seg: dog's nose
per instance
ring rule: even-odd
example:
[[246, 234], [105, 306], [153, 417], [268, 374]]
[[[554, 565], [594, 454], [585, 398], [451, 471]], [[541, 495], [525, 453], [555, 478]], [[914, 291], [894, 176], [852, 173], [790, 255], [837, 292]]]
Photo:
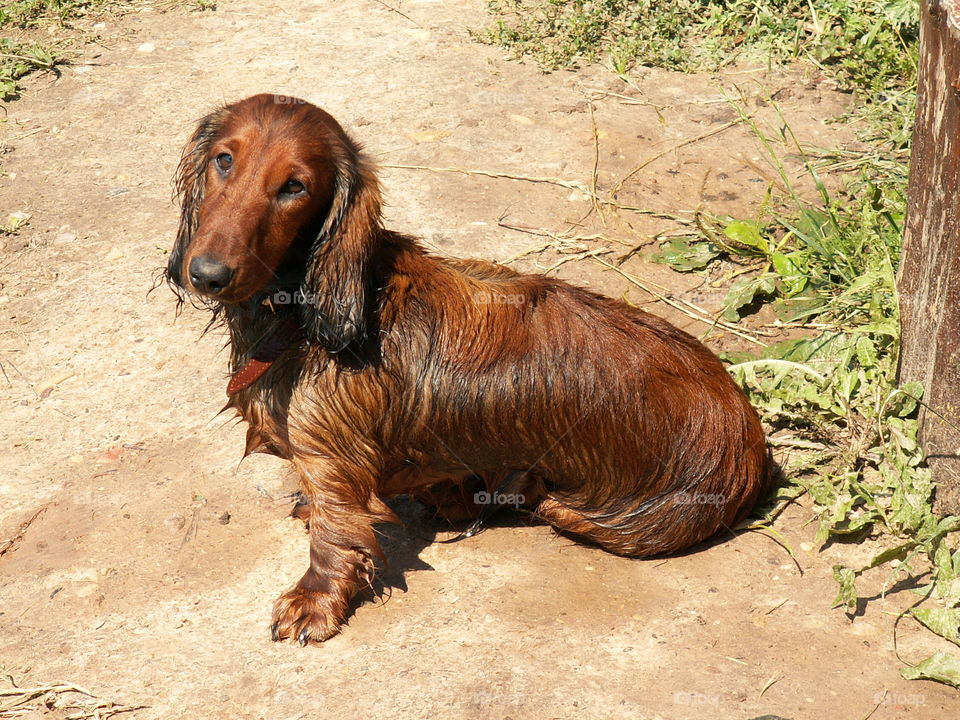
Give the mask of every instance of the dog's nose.
[[199, 291], [207, 294], [216, 295], [229, 285], [234, 271], [221, 261], [209, 255], [201, 255], [192, 259], [189, 265], [190, 280], [193, 286]]

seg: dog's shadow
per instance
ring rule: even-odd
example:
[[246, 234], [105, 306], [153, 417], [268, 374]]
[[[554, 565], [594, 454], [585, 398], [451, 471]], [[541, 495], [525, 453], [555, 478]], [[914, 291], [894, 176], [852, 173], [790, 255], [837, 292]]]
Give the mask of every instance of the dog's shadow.
[[485, 530], [500, 527], [510, 527], [547, 524], [525, 513], [504, 511], [496, 513], [485, 519], [479, 527], [472, 527], [470, 522], [453, 523], [436, 516], [433, 509], [406, 495], [401, 495], [384, 501], [401, 520], [401, 524], [378, 524], [376, 529], [385, 560], [377, 563], [377, 572], [372, 587], [358, 593], [351, 605], [350, 616], [360, 607], [370, 603], [379, 604], [387, 601], [394, 591], [406, 592], [408, 588], [406, 577], [409, 572], [434, 571], [433, 567], [420, 557], [424, 549], [431, 545], [440, 543], [451, 544], [466, 540]]
[[[384, 501], [401, 520], [401, 524], [379, 524], [376, 528], [385, 560], [377, 562], [377, 571], [372, 587], [358, 593], [351, 604], [347, 622], [359, 607], [368, 604], [381, 604], [388, 601], [394, 591], [408, 592], [406, 573], [435, 570], [432, 566], [420, 557], [424, 549], [436, 543], [455, 543], [467, 539], [484, 530], [499, 528], [549, 524], [530, 513], [504, 510], [484, 519], [480, 527], [472, 527], [470, 522], [452, 523], [437, 516], [433, 509], [405, 494]], [[736, 527], [727, 529], [691, 547], [665, 555], [651, 556], [643, 559], [657, 560], [694, 554], [724, 543], [749, 530], [746, 526], [754, 522], [766, 520], [772, 522], [772, 512], [777, 504], [776, 497], [777, 490], [790, 484], [781, 466], [770, 454], [768, 461], [769, 485], [749, 516]], [[553, 528], [556, 534], [573, 542], [593, 547], [599, 547], [585, 538]]]
[[444, 531], [444, 524], [433, 517], [431, 511], [419, 502], [406, 495], [388, 499], [386, 503], [401, 520], [401, 524], [379, 524], [376, 528], [385, 560], [378, 562], [374, 591], [381, 597], [385, 594], [389, 596], [394, 590], [407, 591], [406, 573], [418, 571], [433, 571], [433, 567], [419, 557], [422, 551], [437, 541]]

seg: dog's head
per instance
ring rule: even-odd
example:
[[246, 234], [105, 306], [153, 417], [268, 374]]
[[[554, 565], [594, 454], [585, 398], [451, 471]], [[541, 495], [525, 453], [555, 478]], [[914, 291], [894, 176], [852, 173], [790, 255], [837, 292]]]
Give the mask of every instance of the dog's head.
[[177, 237], [165, 273], [172, 286], [219, 305], [239, 304], [276, 290], [290, 291], [277, 296], [298, 298], [303, 326], [309, 337], [336, 353], [366, 332], [370, 263], [380, 232], [380, 191], [371, 167], [357, 146], [330, 115], [310, 103], [286, 96], [261, 94], [218, 109], [202, 119], [183, 151], [175, 182], [182, 209]]

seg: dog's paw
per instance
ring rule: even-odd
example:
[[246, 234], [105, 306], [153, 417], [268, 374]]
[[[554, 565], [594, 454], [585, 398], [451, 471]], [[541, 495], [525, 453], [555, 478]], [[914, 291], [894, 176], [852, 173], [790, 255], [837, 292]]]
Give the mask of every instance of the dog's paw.
[[272, 638], [275, 641], [292, 638], [302, 646], [306, 646], [311, 640], [321, 642], [338, 633], [342, 625], [346, 608], [331, 595], [295, 587], [279, 597], [275, 603], [273, 611]]

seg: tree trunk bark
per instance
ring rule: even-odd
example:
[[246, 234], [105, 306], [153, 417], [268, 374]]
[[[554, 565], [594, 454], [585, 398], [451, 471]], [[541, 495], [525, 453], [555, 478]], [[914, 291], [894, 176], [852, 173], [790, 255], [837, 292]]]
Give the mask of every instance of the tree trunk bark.
[[960, 198], [960, 0], [922, 0], [922, 10], [917, 108], [908, 193], [908, 206], [902, 258], [898, 278], [902, 334], [899, 381], [922, 381], [926, 392], [920, 416], [921, 438], [938, 489], [934, 510], [940, 514], [960, 514], [960, 328], [960, 217], [957, 205]]

